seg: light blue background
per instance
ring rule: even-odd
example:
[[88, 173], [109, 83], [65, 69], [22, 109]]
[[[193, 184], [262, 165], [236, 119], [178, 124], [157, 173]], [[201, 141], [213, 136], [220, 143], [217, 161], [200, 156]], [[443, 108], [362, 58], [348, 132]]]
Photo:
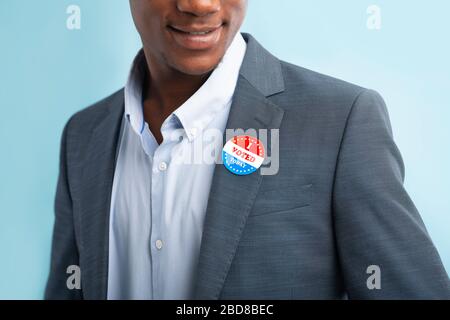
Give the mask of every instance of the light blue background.
[[[0, 5], [0, 241], [0, 298], [38, 299], [42, 297], [49, 266], [49, 256], [53, 217], [53, 201], [56, 183], [60, 135], [66, 120], [76, 111], [106, 96], [124, 85], [130, 64], [139, 47], [139, 40], [133, 26], [126, 0], [1, 0]], [[384, 96], [388, 104], [397, 142], [403, 154], [406, 165], [406, 186], [419, 209], [446, 266], [450, 271], [450, 93], [450, 46], [448, 42], [450, 1], [436, 0], [429, 2], [348, 0], [344, 1], [250, 0], [249, 12], [243, 31], [250, 32], [271, 51], [282, 59], [377, 90]], [[69, 4], [81, 5], [82, 13], [82, 30], [69, 32], [66, 27], [66, 9]], [[366, 9], [373, 3], [382, 8], [382, 30], [371, 31], [366, 28]]]

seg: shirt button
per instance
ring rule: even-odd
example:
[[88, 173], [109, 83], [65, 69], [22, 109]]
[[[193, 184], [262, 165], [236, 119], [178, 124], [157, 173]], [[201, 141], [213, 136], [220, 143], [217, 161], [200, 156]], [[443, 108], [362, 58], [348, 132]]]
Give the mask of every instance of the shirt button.
[[160, 250], [162, 249], [163, 244], [162, 240], [156, 240], [156, 243], [155, 244], [157, 249]]
[[158, 167], [160, 171], [164, 171], [167, 170], [167, 163], [165, 162], [160, 162], [158, 166]]
[[190, 139], [194, 139], [197, 133], [197, 128], [191, 128], [187, 133]]

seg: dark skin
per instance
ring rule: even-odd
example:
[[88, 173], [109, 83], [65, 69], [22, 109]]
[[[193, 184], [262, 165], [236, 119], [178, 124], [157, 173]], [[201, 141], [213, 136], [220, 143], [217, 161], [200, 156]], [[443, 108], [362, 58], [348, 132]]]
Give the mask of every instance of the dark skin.
[[131, 11], [137, 29], [141, 38], [148, 68], [148, 75], [144, 90], [144, 118], [158, 143], [162, 144], [161, 126], [165, 119], [175, 110], [191, 97], [204, 83], [215, 68], [220, 62], [242, 24], [247, 10], [247, 0], [130, 0]]

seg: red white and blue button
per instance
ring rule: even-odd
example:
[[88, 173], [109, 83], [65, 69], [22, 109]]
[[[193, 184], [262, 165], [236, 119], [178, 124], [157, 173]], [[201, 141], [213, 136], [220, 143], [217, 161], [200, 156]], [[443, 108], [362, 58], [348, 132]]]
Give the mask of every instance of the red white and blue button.
[[229, 140], [224, 147], [222, 153], [222, 159], [225, 167], [234, 174], [239, 175], [248, 175], [258, 170], [264, 161], [265, 153], [265, 149], [263, 143], [256, 138], [249, 136], [242, 135], [240, 136], [236, 136]]

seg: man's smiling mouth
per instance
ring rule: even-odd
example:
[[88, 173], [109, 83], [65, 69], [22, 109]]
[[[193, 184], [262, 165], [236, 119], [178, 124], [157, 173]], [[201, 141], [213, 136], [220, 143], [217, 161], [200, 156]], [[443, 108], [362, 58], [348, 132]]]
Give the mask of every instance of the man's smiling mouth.
[[207, 26], [191, 27], [185, 26], [170, 25], [167, 27], [176, 32], [185, 33], [193, 35], [204, 35], [213, 32], [222, 27], [222, 24], [215, 26]]
[[171, 34], [176, 43], [186, 49], [195, 50], [205, 50], [210, 49], [216, 45], [220, 40], [224, 24], [212, 26], [191, 26], [169, 25], [166, 27]]

